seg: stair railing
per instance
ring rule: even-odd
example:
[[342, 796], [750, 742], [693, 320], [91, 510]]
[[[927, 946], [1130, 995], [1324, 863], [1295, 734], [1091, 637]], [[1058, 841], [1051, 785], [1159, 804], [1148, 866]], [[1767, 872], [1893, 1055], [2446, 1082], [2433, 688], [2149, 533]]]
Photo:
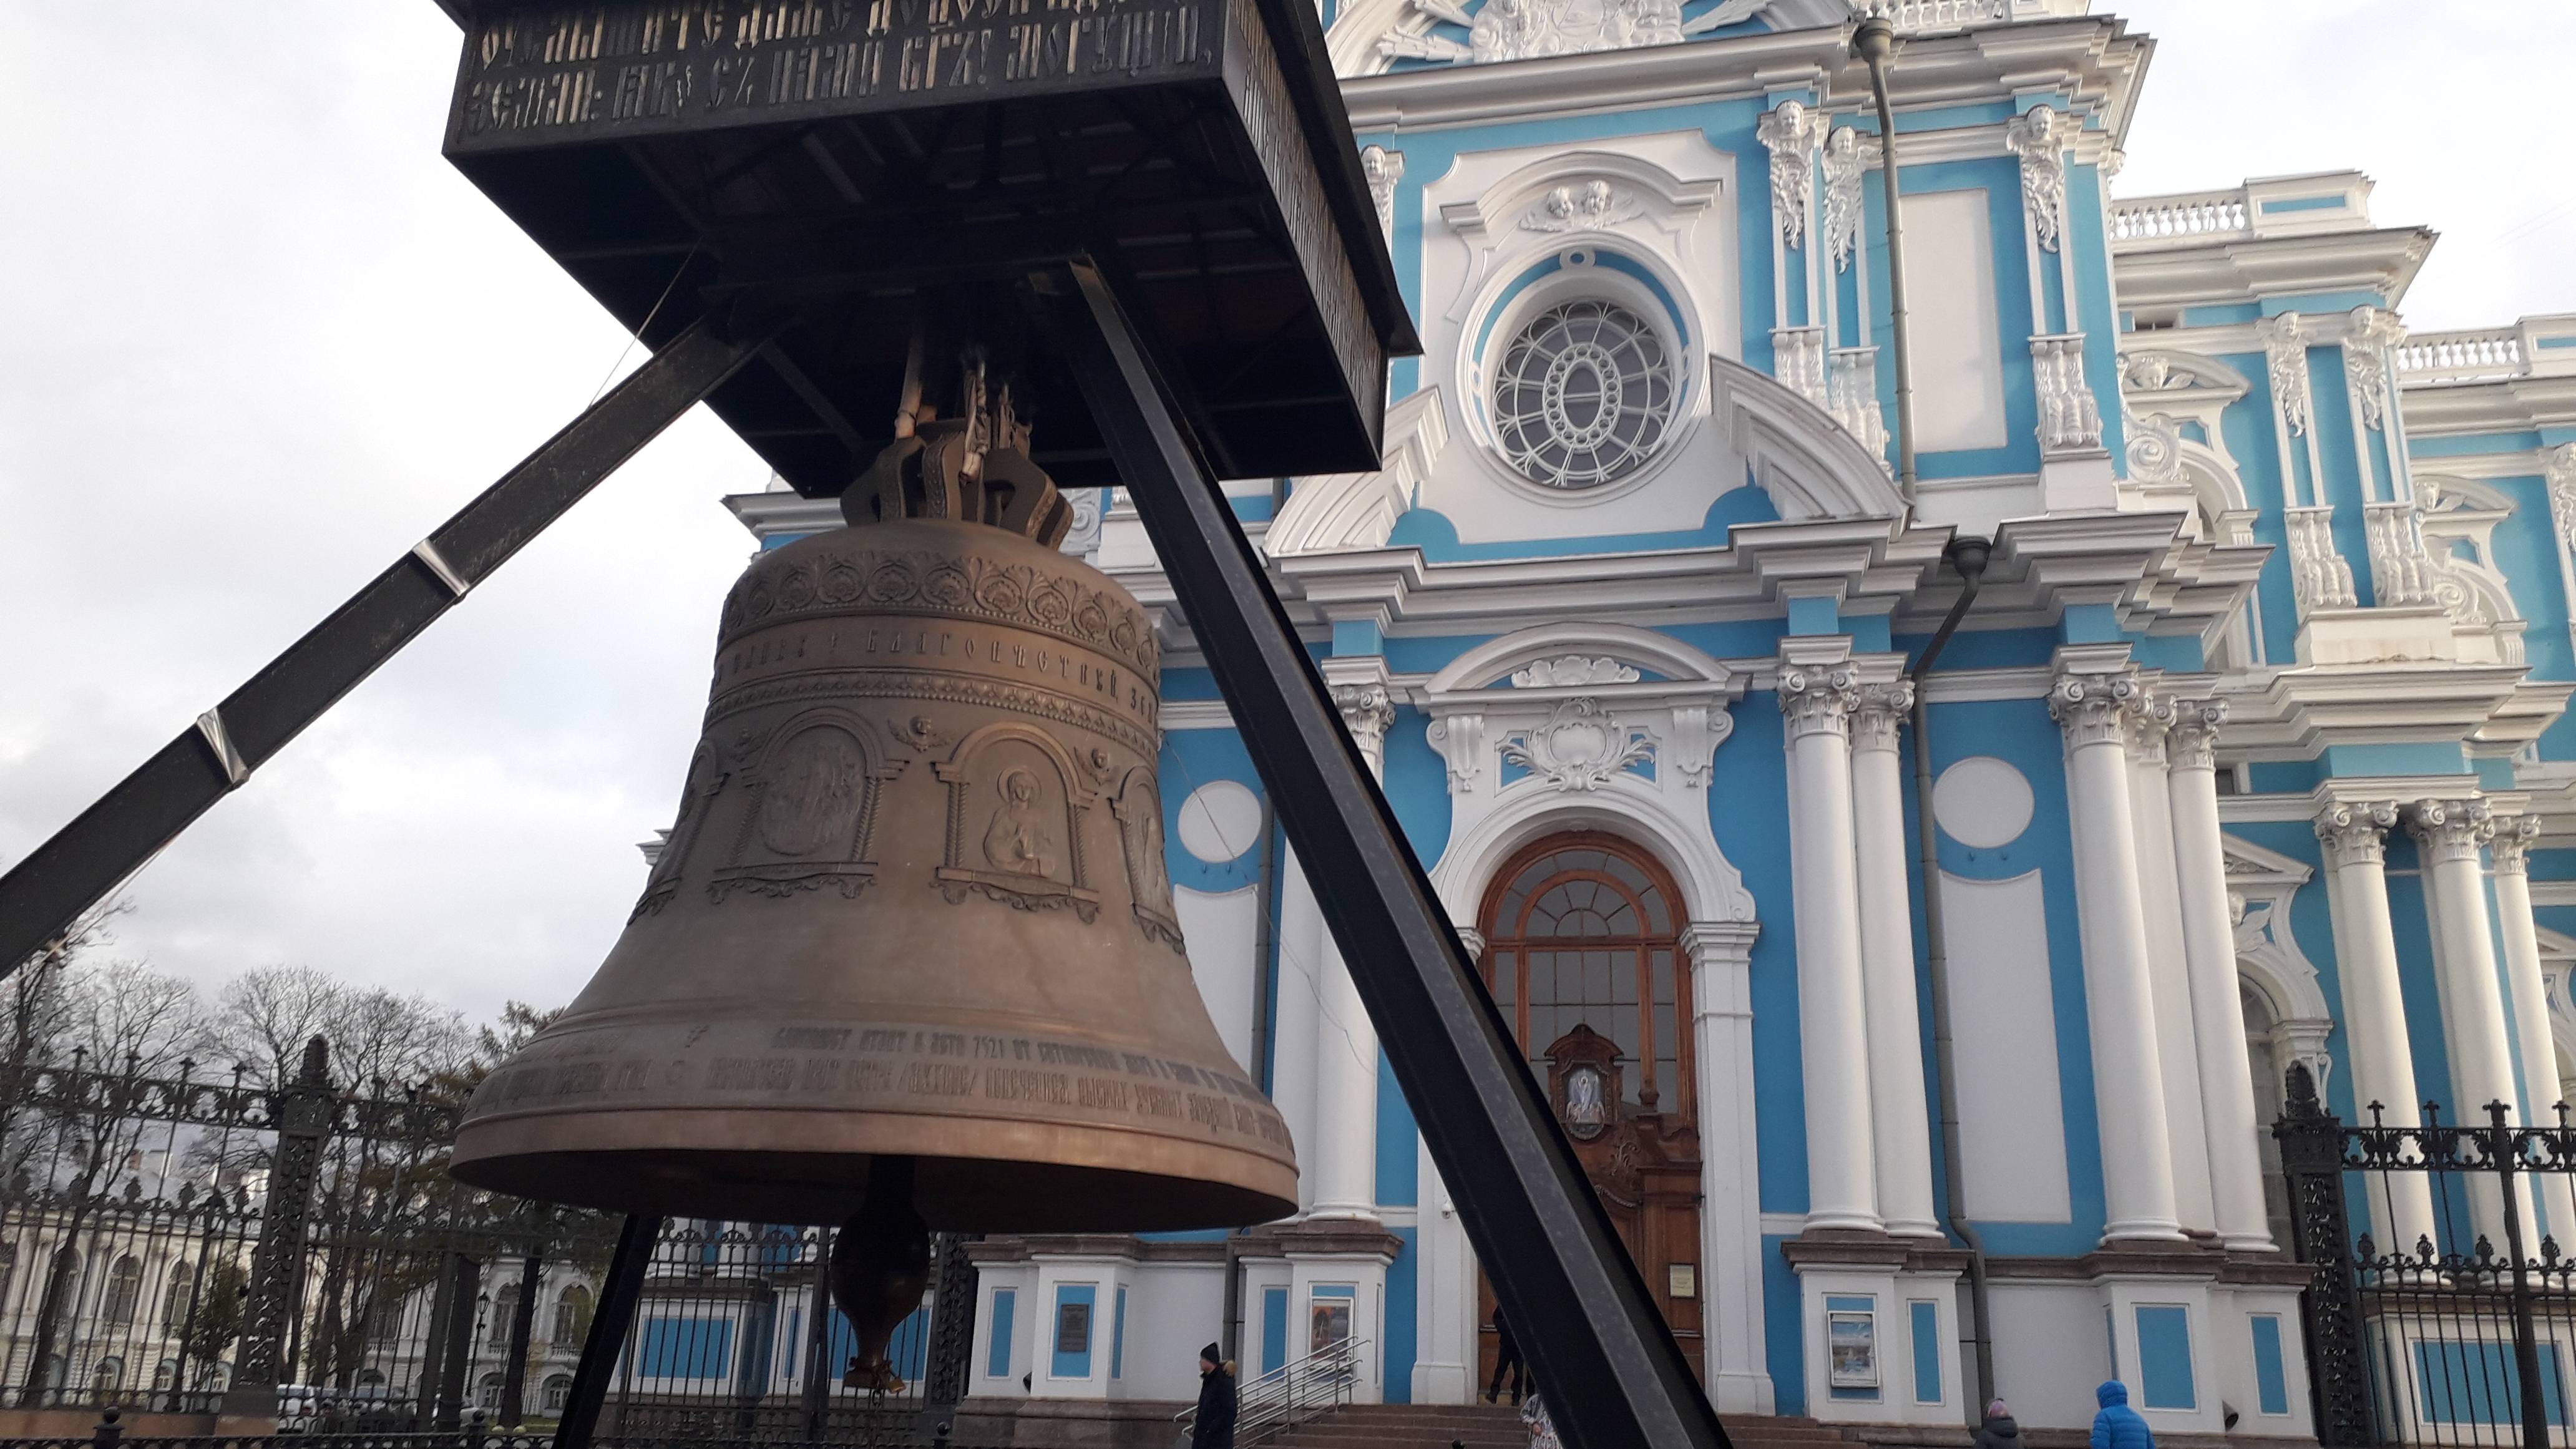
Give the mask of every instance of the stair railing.
[[[1352, 1401], [1361, 1370], [1361, 1353], [1369, 1341], [1342, 1338], [1238, 1385], [1235, 1445], [1246, 1449]], [[1194, 1406], [1173, 1417], [1175, 1423], [1185, 1434], [1194, 1427], [1198, 1409]]]

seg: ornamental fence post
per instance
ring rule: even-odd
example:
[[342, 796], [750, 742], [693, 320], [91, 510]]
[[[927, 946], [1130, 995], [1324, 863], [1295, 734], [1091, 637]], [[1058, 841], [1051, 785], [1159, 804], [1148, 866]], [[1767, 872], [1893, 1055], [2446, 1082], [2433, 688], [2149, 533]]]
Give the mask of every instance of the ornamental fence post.
[[931, 1309], [929, 1353], [924, 1376], [922, 1427], [939, 1444], [946, 1444], [965, 1391], [977, 1312], [978, 1276], [967, 1245], [980, 1235], [942, 1234], [938, 1240], [942, 1247]]
[[2343, 1184], [2343, 1126], [2320, 1102], [2312, 1074], [2303, 1063], [2288, 1069], [2284, 1113], [2274, 1127], [2289, 1197], [2294, 1253], [2314, 1274], [2301, 1297], [2301, 1314], [2309, 1361], [2315, 1431], [2321, 1449], [2362, 1449], [2377, 1442], [2372, 1416], [2364, 1329]]
[[250, 1274], [240, 1357], [223, 1405], [224, 1413], [274, 1416], [281, 1376], [293, 1370], [284, 1348], [291, 1324], [297, 1321], [307, 1256], [307, 1234], [323, 1149], [332, 1123], [334, 1103], [327, 1070], [327, 1043], [318, 1034], [307, 1041], [296, 1077], [277, 1093], [274, 1117], [278, 1136]]

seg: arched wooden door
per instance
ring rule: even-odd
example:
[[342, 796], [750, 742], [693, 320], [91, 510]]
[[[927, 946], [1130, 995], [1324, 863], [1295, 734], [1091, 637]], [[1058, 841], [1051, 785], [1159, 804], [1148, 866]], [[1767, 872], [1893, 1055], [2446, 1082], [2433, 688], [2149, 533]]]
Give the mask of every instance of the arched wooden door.
[[[1697, 1372], [1703, 1372], [1700, 1252], [1701, 1169], [1688, 972], [1678, 940], [1684, 922], [1678, 891], [1659, 861], [1623, 839], [1599, 832], [1569, 832], [1536, 840], [1506, 863], [1488, 888], [1478, 922], [1485, 941], [1481, 972], [1620, 1235]], [[1477, 1393], [1491, 1380], [1495, 1356], [1491, 1288], [1481, 1275]]]

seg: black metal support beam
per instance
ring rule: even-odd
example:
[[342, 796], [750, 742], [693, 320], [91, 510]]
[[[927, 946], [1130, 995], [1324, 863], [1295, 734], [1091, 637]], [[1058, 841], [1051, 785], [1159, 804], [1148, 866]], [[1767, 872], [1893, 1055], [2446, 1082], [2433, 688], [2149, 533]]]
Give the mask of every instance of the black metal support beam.
[[0, 977], [6, 976], [63, 932], [153, 855], [677, 418], [723, 383], [767, 342], [766, 332], [730, 339], [710, 319], [692, 325], [640, 368], [106, 794], [0, 878]]
[[1477, 1252], [1513, 1322], [1561, 1436], [1574, 1449], [1723, 1449], [1728, 1439], [1612, 1227], [1293, 629], [1147, 354], [1097, 271], [1080, 264], [1033, 280], [1057, 294], [1053, 314], [1092, 411], [1297, 853]]
[[554, 1449], [588, 1449], [640, 1303], [645, 1277], [658, 1242], [663, 1218], [635, 1213], [626, 1219], [594, 1309], [592, 1321], [553, 1441]]

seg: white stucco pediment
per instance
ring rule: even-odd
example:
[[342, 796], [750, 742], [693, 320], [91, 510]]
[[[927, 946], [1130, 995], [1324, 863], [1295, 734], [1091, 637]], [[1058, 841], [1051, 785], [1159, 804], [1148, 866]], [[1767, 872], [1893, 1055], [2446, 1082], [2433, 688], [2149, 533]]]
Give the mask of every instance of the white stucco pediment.
[[1398, 518], [1414, 506], [1423, 482], [1448, 444], [1447, 418], [1438, 386], [1415, 392], [1390, 406], [1385, 421], [1384, 466], [1376, 472], [1329, 475], [1299, 480], [1265, 536], [1264, 547], [1272, 557], [1383, 547]]
[[1712, 408], [1732, 447], [1783, 521], [1863, 517], [1895, 517], [1903, 511], [1902, 496], [1878, 460], [1829, 414], [1785, 384], [1730, 359], [1714, 356], [1710, 361]]
[[2223, 833], [2221, 838], [2240, 972], [2255, 982], [2282, 1020], [2327, 1020], [2332, 1016], [2316, 968], [2300, 948], [2290, 928], [2291, 899], [2313, 876], [2312, 866]]
[[1755, 903], [1713, 837], [1706, 798], [1714, 753], [1733, 730], [1729, 706], [1742, 695], [1746, 681], [1700, 650], [1650, 630], [1612, 624], [1564, 620], [1499, 637], [1464, 654], [1422, 687], [1416, 700], [1431, 717], [1428, 739], [1445, 760], [1453, 812], [1450, 844], [1432, 875], [1450, 909], [1470, 920], [1491, 871], [1529, 840], [1557, 830], [1608, 829], [1654, 850], [1672, 867], [1699, 921], [1753, 921]]

